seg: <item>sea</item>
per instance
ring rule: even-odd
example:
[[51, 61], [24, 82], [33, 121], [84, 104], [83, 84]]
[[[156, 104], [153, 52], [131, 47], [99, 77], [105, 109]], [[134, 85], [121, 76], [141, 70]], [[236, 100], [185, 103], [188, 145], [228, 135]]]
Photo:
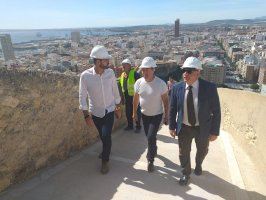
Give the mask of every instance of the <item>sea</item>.
[[[71, 32], [75, 30], [63, 29], [56, 29], [58, 30], [52, 29], [48, 29], [46, 30], [0, 30], [0, 34], [9, 34], [11, 35], [11, 39], [13, 44], [24, 43], [36, 41], [41, 40], [65, 39], [69, 39], [71, 36]], [[87, 29], [89, 30], [83, 30], [79, 31], [81, 35], [98, 36], [106, 36], [124, 34], [128, 34], [125, 32], [113, 32], [109, 30], [102, 29], [102, 30], [93, 30]]]

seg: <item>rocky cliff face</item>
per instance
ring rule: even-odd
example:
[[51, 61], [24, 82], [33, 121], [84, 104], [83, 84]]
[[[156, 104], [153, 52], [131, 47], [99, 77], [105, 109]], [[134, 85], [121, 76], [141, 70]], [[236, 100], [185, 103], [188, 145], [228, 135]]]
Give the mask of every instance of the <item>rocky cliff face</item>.
[[[72, 152], [78, 151], [95, 141], [98, 135], [96, 128], [90, 128], [85, 125], [82, 112], [78, 108], [78, 91], [79, 77], [75, 75], [68, 75], [51, 72], [34, 71], [24, 70], [8, 70], [5, 68], [0, 68], [0, 191], [12, 184], [23, 180], [31, 176], [43, 167], [53, 164], [60, 160], [63, 160], [70, 156]], [[115, 127], [119, 127], [125, 120], [115, 123]]]

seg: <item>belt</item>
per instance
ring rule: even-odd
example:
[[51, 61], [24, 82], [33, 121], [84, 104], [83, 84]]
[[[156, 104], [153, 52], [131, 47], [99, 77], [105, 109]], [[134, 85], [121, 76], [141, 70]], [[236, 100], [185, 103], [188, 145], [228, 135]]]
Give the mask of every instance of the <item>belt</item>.
[[183, 123], [182, 122], [182, 127], [194, 129], [199, 129], [201, 127], [199, 126], [190, 126]]

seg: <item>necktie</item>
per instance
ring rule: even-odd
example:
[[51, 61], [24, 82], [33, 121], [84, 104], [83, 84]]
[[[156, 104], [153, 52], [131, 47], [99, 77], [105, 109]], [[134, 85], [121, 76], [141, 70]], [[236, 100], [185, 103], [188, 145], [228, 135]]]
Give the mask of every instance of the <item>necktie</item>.
[[194, 103], [193, 99], [192, 86], [189, 86], [189, 91], [187, 97], [187, 108], [188, 122], [192, 125], [190, 126], [195, 126], [196, 120], [195, 114]]

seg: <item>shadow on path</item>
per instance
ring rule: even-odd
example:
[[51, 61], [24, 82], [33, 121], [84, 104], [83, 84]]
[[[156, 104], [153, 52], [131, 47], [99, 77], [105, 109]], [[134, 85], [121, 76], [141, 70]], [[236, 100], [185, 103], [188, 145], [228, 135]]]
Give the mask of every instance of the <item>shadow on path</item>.
[[[199, 177], [192, 175], [190, 185], [183, 187], [179, 186], [178, 179], [181, 175], [179, 166], [167, 158], [169, 149], [163, 145], [170, 145], [170, 143], [175, 143], [178, 141], [164, 135], [158, 135], [158, 141], [165, 143], [159, 145], [159, 154], [155, 160], [155, 171], [149, 174], [146, 169], [146, 153], [147, 141], [144, 133], [138, 134], [131, 132], [121, 132], [113, 141], [112, 153], [110, 163], [110, 172], [106, 175], [101, 175], [99, 171], [101, 162], [98, 158], [98, 154], [101, 150], [100, 142], [91, 148], [82, 152], [80, 158], [65, 167], [57, 173], [42, 181], [34, 187], [30, 188], [29, 183], [25, 183], [18, 185], [17, 190], [11, 190], [5, 195], [0, 198], [2, 200], [48, 200], [75, 200], [86, 200], [90, 199], [95, 200], [126, 199], [160, 199], [164, 198], [171, 199], [201, 200], [218, 199], [235, 199], [235, 194], [244, 195], [245, 192], [249, 195], [250, 199], [254, 199], [259, 200], [266, 199], [263, 195], [253, 191], [247, 191], [243, 190], [236, 186], [209, 172], [204, 171], [202, 176]], [[14, 193], [28, 187], [28, 191], [19, 195]], [[37, 176], [42, 180], [43, 173]]]

